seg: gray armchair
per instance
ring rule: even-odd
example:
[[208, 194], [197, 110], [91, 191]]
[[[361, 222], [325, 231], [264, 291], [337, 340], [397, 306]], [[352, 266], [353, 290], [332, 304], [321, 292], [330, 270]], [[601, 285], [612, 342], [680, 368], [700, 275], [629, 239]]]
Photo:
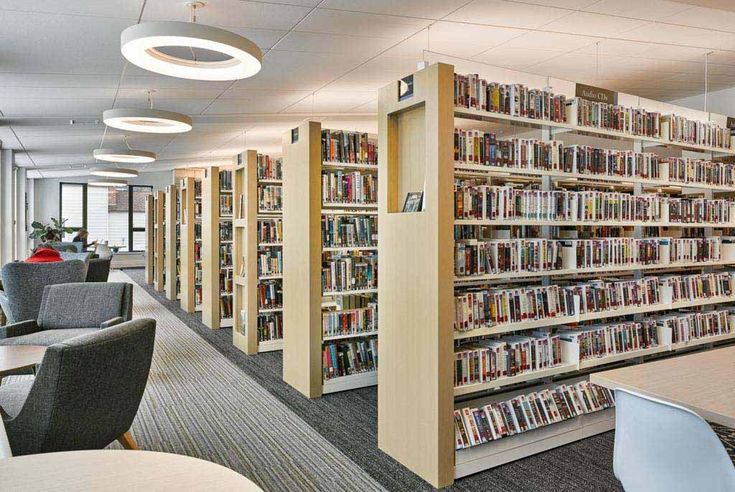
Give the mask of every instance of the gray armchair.
[[132, 285], [128, 283], [72, 283], [46, 286], [37, 320], [29, 320], [0, 327], [0, 345], [42, 345], [47, 346], [132, 319]]
[[0, 408], [13, 456], [29, 454], [103, 448], [117, 439], [127, 448], [137, 448], [129, 432], [147, 383], [153, 352], [156, 322], [152, 319], [138, 319], [86, 334], [48, 347], [35, 380], [13, 383], [0, 386]]
[[35, 263], [15, 262], [6, 264], [2, 268], [2, 281], [3, 289], [0, 293], [0, 306], [5, 314], [8, 324], [27, 320], [35, 320], [38, 316], [44, 289], [48, 285], [76, 282], [85, 282], [87, 267], [84, 261], [78, 260], [49, 263]]
[[88, 263], [88, 267], [86, 279], [86, 282], [107, 282], [111, 267], [112, 257], [107, 258], [91, 258]]

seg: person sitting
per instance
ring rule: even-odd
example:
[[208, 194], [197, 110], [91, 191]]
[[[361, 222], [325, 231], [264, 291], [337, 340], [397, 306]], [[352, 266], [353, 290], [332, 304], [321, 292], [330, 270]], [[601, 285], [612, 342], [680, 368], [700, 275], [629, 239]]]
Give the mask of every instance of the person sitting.
[[63, 261], [59, 251], [58, 251], [51, 246], [47, 244], [42, 243], [33, 251], [30, 257], [25, 260], [26, 263], [41, 263], [58, 262]]
[[89, 234], [87, 230], [81, 227], [77, 232], [77, 234], [73, 237], [72, 242], [82, 242], [82, 251], [86, 251], [90, 246], [94, 246], [98, 243], [97, 241], [91, 242], [93, 243], [88, 243]]

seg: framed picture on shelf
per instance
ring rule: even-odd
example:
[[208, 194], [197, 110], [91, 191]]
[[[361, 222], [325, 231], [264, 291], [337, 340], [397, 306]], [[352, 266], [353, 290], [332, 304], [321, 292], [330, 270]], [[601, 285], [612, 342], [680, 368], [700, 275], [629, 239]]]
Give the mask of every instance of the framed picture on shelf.
[[403, 208], [403, 213], [410, 212], [418, 212], [422, 210], [423, 192], [409, 192], [406, 197]]

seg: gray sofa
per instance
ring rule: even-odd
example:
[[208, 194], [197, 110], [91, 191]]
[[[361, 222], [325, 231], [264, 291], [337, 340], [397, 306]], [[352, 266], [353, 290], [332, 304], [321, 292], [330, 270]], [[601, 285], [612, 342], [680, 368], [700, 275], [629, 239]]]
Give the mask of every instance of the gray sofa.
[[132, 319], [132, 285], [128, 283], [73, 283], [66, 284], [46, 286], [37, 319], [10, 324], [0, 328], [0, 345], [42, 345], [47, 346], [123, 322]]
[[113, 327], [88, 333], [48, 347], [35, 380], [12, 383], [0, 386], [0, 409], [13, 455], [17, 455], [90, 449], [102, 449], [117, 438], [129, 448], [136, 447], [129, 432], [145, 389], [150, 369], [155, 337], [155, 319], [137, 319]]
[[80, 260], [65, 261], [50, 263], [33, 263], [15, 262], [6, 264], [2, 268], [2, 283], [3, 289], [0, 293], [0, 305], [9, 323], [13, 323], [26, 320], [35, 320], [38, 316], [44, 289], [48, 285], [76, 282], [84, 282], [86, 278], [87, 266], [85, 262]]

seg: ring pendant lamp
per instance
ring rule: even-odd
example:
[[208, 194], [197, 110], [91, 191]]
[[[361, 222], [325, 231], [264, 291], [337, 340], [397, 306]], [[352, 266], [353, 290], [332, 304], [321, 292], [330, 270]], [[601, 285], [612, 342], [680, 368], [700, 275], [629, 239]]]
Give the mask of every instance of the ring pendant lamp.
[[189, 116], [176, 112], [154, 109], [152, 95], [156, 91], [147, 90], [149, 108], [130, 108], [108, 109], [103, 112], [103, 122], [108, 126], [125, 131], [132, 131], [142, 133], [149, 133], [168, 134], [189, 132], [192, 128], [192, 120]]
[[[204, 6], [203, 2], [189, 2], [190, 22], [161, 21], [140, 23], [127, 28], [121, 34], [121, 52], [128, 61], [141, 68], [168, 76], [189, 79], [211, 81], [230, 81], [251, 77], [260, 71], [262, 64], [262, 53], [256, 44], [246, 38], [232, 32], [211, 26], [196, 24], [196, 9]], [[197, 60], [194, 49], [200, 49], [218, 53], [224, 60], [209, 61]], [[192, 59], [184, 58], [166, 53], [160, 49], [168, 47], [189, 48], [193, 55]]]
[[90, 169], [90, 175], [108, 178], [132, 178], [140, 176], [137, 170], [124, 168], [105, 166], [107, 167], [94, 167]]
[[127, 181], [123, 179], [109, 178], [101, 178], [97, 179], [91, 179], [87, 182], [89, 186], [105, 187], [120, 187], [128, 185]]
[[111, 149], [106, 149], [94, 149], [93, 154], [95, 159], [108, 162], [117, 162], [142, 164], [154, 162], [156, 159], [156, 155], [154, 152], [139, 150], [119, 148]]

